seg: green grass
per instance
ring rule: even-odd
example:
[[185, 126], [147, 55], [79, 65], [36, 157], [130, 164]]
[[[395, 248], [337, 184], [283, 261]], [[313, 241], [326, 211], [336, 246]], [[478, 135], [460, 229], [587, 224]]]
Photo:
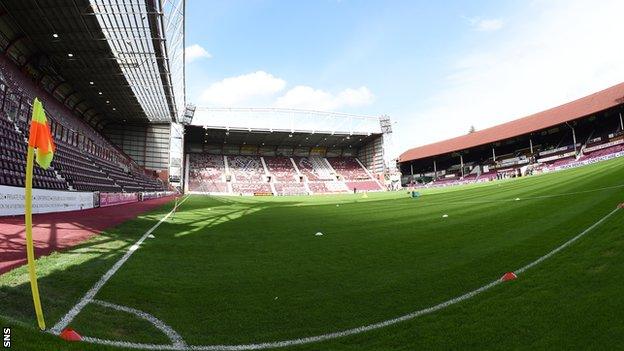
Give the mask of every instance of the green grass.
[[[166, 220], [99, 293], [96, 298], [148, 312], [174, 328], [189, 345], [228, 344], [276, 341], [328, 333], [378, 322], [431, 306], [479, 287], [542, 256], [602, 218], [624, 199], [624, 160], [620, 159], [572, 170], [520, 179], [451, 188], [423, 190], [420, 199], [410, 199], [405, 192], [371, 194], [365, 199], [358, 195], [259, 198], [191, 196], [179, 209], [174, 220]], [[297, 350], [526, 349], [616, 349], [624, 343], [624, 298], [620, 279], [624, 274], [624, 210], [620, 212], [559, 254], [521, 275], [517, 281], [501, 284], [472, 299], [419, 318], [363, 334], [291, 348]], [[171, 208], [170, 204], [109, 231], [69, 251], [38, 259], [40, 286], [48, 324], [53, 325], [139, 237]], [[14, 326], [13, 343], [18, 350], [110, 350], [102, 346], [68, 344], [36, 331], [25, 267], [0, 276], [0, 324]], [[167, 339], [149, 324], [123, 312], [117, 312], [95, 305], [88, 305], [70, 325], [86, 336], [149, 343], [167, 343]]]

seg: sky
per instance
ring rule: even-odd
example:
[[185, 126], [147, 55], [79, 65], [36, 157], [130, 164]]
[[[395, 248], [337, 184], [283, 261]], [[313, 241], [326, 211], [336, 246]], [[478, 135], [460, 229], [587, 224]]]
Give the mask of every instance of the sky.
[[466, 134], [472, 125], [479, 130], [568, 102], [624, 81], [624, 48], [622, 44], [624, 0], [422, 1], [311, 0], [307, 1], [239, 0], [218, 1], [188, 0], [186, 11], [186, 84], [187, 102], [206, 107], [280, 107], [312, 109], [379, 116], [388, 114], [394, 122], [392, 140], [388, 153], [394, 158], [409, 148]]

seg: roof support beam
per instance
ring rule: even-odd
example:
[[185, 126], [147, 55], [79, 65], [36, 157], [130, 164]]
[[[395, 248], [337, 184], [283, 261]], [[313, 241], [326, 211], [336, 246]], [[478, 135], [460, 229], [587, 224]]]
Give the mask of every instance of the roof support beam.
[[464, 165], [463, 156], [464, 155], [460, 154], [460, 160], [461, 174], [462, 179], [464, 176]]
[[[168, 105], [171, 119], [173, 122], [177, 122], [176, 117], [176, 111], [170, 73], [168, 69], [168, 65], [163, 57], [167, 57], [167, 49], [163, 41], [157, 40], [153, 40], [153, 45], [156, 57], [160, 57], [162, 58], [156, 60], [160, 72], [160, 76]], [[160, 33], [160, 29], [164, 30], [163, 14], [157, 12], [156, 4], [156, 0], [146, 0], [146, 6], [148, 10], [148, 19], [151, 30], [151, 36], [154, 38], [163, 38], [165, 33]]]

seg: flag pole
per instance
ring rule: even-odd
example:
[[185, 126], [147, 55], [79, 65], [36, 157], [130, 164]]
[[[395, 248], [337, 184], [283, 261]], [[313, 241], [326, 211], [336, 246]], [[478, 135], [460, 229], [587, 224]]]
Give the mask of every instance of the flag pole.
[[38, 325], [41, 330], [45, 330], [45, 323], [41, 305], [37, 280], [32, 233], [32, 180], [33, 176], [34, 148], [28, 145], [26, 171], [25, 194], [25, 219], [27, 247], [28, 270], [32, 294]]

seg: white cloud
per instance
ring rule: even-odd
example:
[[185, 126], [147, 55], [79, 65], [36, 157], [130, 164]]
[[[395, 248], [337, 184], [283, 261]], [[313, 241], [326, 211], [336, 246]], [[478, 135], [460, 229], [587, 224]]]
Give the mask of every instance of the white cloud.
[[208, 59], [212, 57], [212, 55], [205, 49], [199, 45], [198, 44], [194, 44], [185, 48], [185, 62], [188, 63], [192, 62], [198, 59], [204, 58]]
[[[513, 22], [497, 43], [488, 42], [474, 47], [456, 60], [455, 64], [447, 69], [447, 77], [440, 77], [442, 87], [430, 96], [425, 97], [424, 108], [404, 111], [394, 137], [401, 151], [411, 147], [465, 134], [471, 124], [479, 130], [556, 106], [592, 93], [624, 81], [624, 46], [612, 44], [621, 41], [621, 35], [624, 31], [624, 23], [620, 17], [624, 10], [624, 3], [620, 0], [609, 0], [598, 3], [587, 0], [563, 0], [559, 1], [537, 1]], [[530, 15], [531, 21], [522, 20]]]
[[275, 103], [275, 107], [290, 108], [315, 109], [320, 110], [335, 110], [346, 107], [357, 107], [369, 105], [373, 102], [375, 98], [371, 91], [365, 86], [356, 89], [348, 88], [336, 94], [306, 86], [301, 85], [293, 88], [288, 91], [282, 96], [277, 99]]
[[475, 20], [471, 20], [471, 23], [477, 31], [495, 31], [501, 29], [504, 25], [504, 21], [500, 19], [473, 19]]
[[228, 107], [232, 106], [237, 107], [250, 104], [259, 99], [270, 97], [283, 90], [287, 82], [264, 71], [257, 71], [252, 73], [226, 78], [218, 82], [212, 84], [200, 94], [199, 101], [209, 106]]

